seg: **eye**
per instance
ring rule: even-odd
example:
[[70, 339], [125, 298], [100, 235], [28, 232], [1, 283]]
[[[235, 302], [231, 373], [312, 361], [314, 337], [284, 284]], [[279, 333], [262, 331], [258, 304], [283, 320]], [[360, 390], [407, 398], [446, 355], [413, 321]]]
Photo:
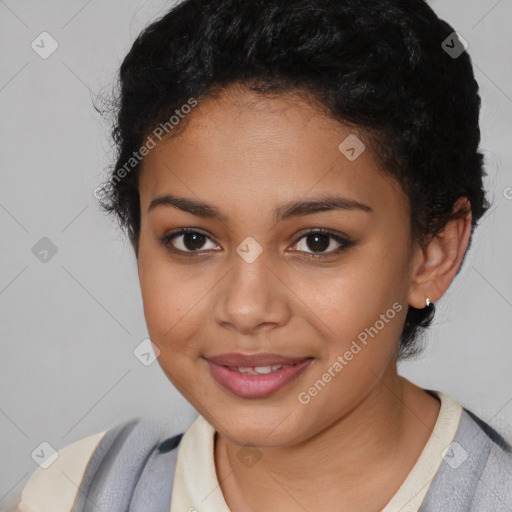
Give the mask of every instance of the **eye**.
[[[320, 230], [310, 231], [305, 234], [296, 241], [293, 246], [299, 250], [299, 252], [305, 252], [314, 258], [328, 257], [338, 253], [354, 245], [355, 242], [346, 237], [324, 229], [318, 229]], [[307, 249], [312, 250], [310, 254]]]
[[[310, 258], [326, 258], [334, 255], [356, 244], [355, 242], [346, 237], [324, 229], [319, 229], [314, 231], [310, 231], [302, 235], [293, 245], [294, 250], [308, 254]], [[218, 246], [214, 243], [208, 235], [196, 229], [190, 228], [183, 228], [180, 231], [166, 235], [160, 239], [161, 243], [167, 248], [177, 254], [196, 253], [203, 254], [199, 251], [218, 250]], [[213, 247], [208, 247], [209, 240]], [[307, 249], [313, 251], [308, 253]]]
[[188, 228], [184, 228], [179, 231], [165, 236], [161, 240], [162, 244], [174, 252], [182, 252], [184, 253], [197, 252], [201, 250], [208, 250], [213, 248], [211, 247], [205, 246], [206, 241], [211, 239], [205, 234], [195, 229]]

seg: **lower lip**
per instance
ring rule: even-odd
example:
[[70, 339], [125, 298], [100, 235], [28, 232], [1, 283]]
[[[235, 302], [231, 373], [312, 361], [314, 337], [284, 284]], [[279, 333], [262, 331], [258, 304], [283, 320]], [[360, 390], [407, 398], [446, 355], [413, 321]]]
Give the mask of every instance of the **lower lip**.
[[298, 377], [311, 363], [314, 359], [307, 359], [293, 366], [285, 367], [269, 374], [257, 375], [253, 375], [245, 374], [207, 360], [211, 372], [216, 381], [222, 386], [237, 396], [245, 398], [259, 398], [268, 396], [276, 392]]

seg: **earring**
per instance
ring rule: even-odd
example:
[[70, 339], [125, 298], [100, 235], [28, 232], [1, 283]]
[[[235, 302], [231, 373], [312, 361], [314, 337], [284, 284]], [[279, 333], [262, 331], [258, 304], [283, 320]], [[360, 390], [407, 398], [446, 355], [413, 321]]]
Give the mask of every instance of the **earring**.
[[426, 299], [426, 306], [427, 308], [430, 304], [430, 301], [428, 297]]

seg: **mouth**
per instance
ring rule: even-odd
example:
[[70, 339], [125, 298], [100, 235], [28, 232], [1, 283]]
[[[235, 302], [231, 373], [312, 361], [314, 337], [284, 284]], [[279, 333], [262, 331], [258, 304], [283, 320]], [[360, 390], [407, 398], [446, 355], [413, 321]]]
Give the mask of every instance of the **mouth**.
[[242, 367], [237, 367], [222, 365], [223, 366], [230, 369], [230, 370], [239, 372], [244, 374], [251, 375], [266, 375], [277, 371], [283, 369], [281, 368], [286, 368], [295, 366], [299, 364], [299, 362], [289, 365], [274, 365], [264, 366]]
[[[313, 361], [313, 357], [301, 358], [284, 358], [280, 356], [281, 361], [277, 362], [275, 354], [273, 364], [254, 364], [250, 365], [246, 363], [242, 365], [224, 364], [219, 363], [222, 358], [225, 363], [229, 358], [232, 362], [234, 357], [245, 360], [259, 358], [268, 360], [269, 354], [255, 356], [242, 356], [238, 355], [231, 357], [206, 358], [212, 376], [222, 388], [239, 397], [248, 398], [262, 398], [273, 394], [282, 389], [303, 374]], [[282, 359], [287, 359], [287, 365]]]
[[232, 353], [226, 353], [219, 355], [206, 357], [207, 360], [220, 365], [235, 368], [247, 368], [281, 366], [291, 366], [306, 359], [311, 358], [306, 356], [300, 357], [292, 357], [274, 353], [258, 353], [254, 354]]

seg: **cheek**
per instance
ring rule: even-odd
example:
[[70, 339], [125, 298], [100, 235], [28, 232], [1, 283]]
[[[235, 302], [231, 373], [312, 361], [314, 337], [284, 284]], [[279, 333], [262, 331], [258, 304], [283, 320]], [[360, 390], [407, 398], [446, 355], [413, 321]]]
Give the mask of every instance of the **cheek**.
[[169, 282], [168, 276], [164, 273], [160, 271], [158, 266], [150, 263], [144, 265], [144, 270], [139, 272], [139, 277], [144, 310], [144, 314], [150, 335], [160, 338], [165, 331], [171, 328], [174, 320], [179, 314], [179, 305], [175, 303], [176, 294], [171, 292], [176, 289], [175, 283]]
[[151, 271], [144, 273], [141, 277], [141, 286], [143, 301], [144, 314], [150, 339], [158, 348], [159, 352], [157, 361], [163, 372], [178, 390], [190, 400], [187, 390], [191, 387], [191, 377], [196, 373], [192, 370], [195, 335], [194, 337], [194, 312], [193, 308], [187, 315], [187, 297], [181, 292], [181, 288], [176, 281], [159, 272], [157, 266], [152, 266]]
[[189, 300], [187, 296], [191, 289], [181, 286], [177, 276], [176, 272], [171, 272], [169, 267], [155, 251], [151, 252], [142, 247], [139, 257], [139, 279], [143, 304], [144, 315], [151, 340], [162, 350], [170, 343], [177, 338], [175, 334], [176, 330], [180, 325], [180, 319], [186, 318], [187, 304]]
[[399, 258], [394, 249], [383, 242], [379, 245], [375, 241], [371, 247], [364, 248], [347, 263], [346, 267], [340, 267], [335, 273], [327, 274], [322, 278], [316, 279], [314, 283], [297, 280], [299, 288], [297, 295], [308, 299], [303, 301], [314, 314], [310, 315], [310, 320], [324, 339], [324, 356], [322, 364], [322, 371], [326, 371], [340, 356], [345, 359], [343, 373], [346, 377], [354, 380], [367, 379], [366, 383], [374, 379], [370, 369], [377, 374], [386, 366], [397, 347], [407, 309], [405, 289], [406, 273], [406, 262]]
[[[387, 260], [374, 260], [362, 256], [355, 258], [345, 267], [322, 276], [317, 273], [314, 280], [310, 279], [294, 279], [293, 284], [294, 293], [301, 299], [301, 304], [305, 305], [313, 314], [311, 320], [316, 318], [315, 322], [321, 331], [326, 333], [327, 338], [338, 338], [342, 340], [356, 336], [361, 330], [372, 325], [397, 301], [403, 300], [404, 278], [402, 270], [396, 268]], [[395, 317], [394, 310], [390, 314]]]

